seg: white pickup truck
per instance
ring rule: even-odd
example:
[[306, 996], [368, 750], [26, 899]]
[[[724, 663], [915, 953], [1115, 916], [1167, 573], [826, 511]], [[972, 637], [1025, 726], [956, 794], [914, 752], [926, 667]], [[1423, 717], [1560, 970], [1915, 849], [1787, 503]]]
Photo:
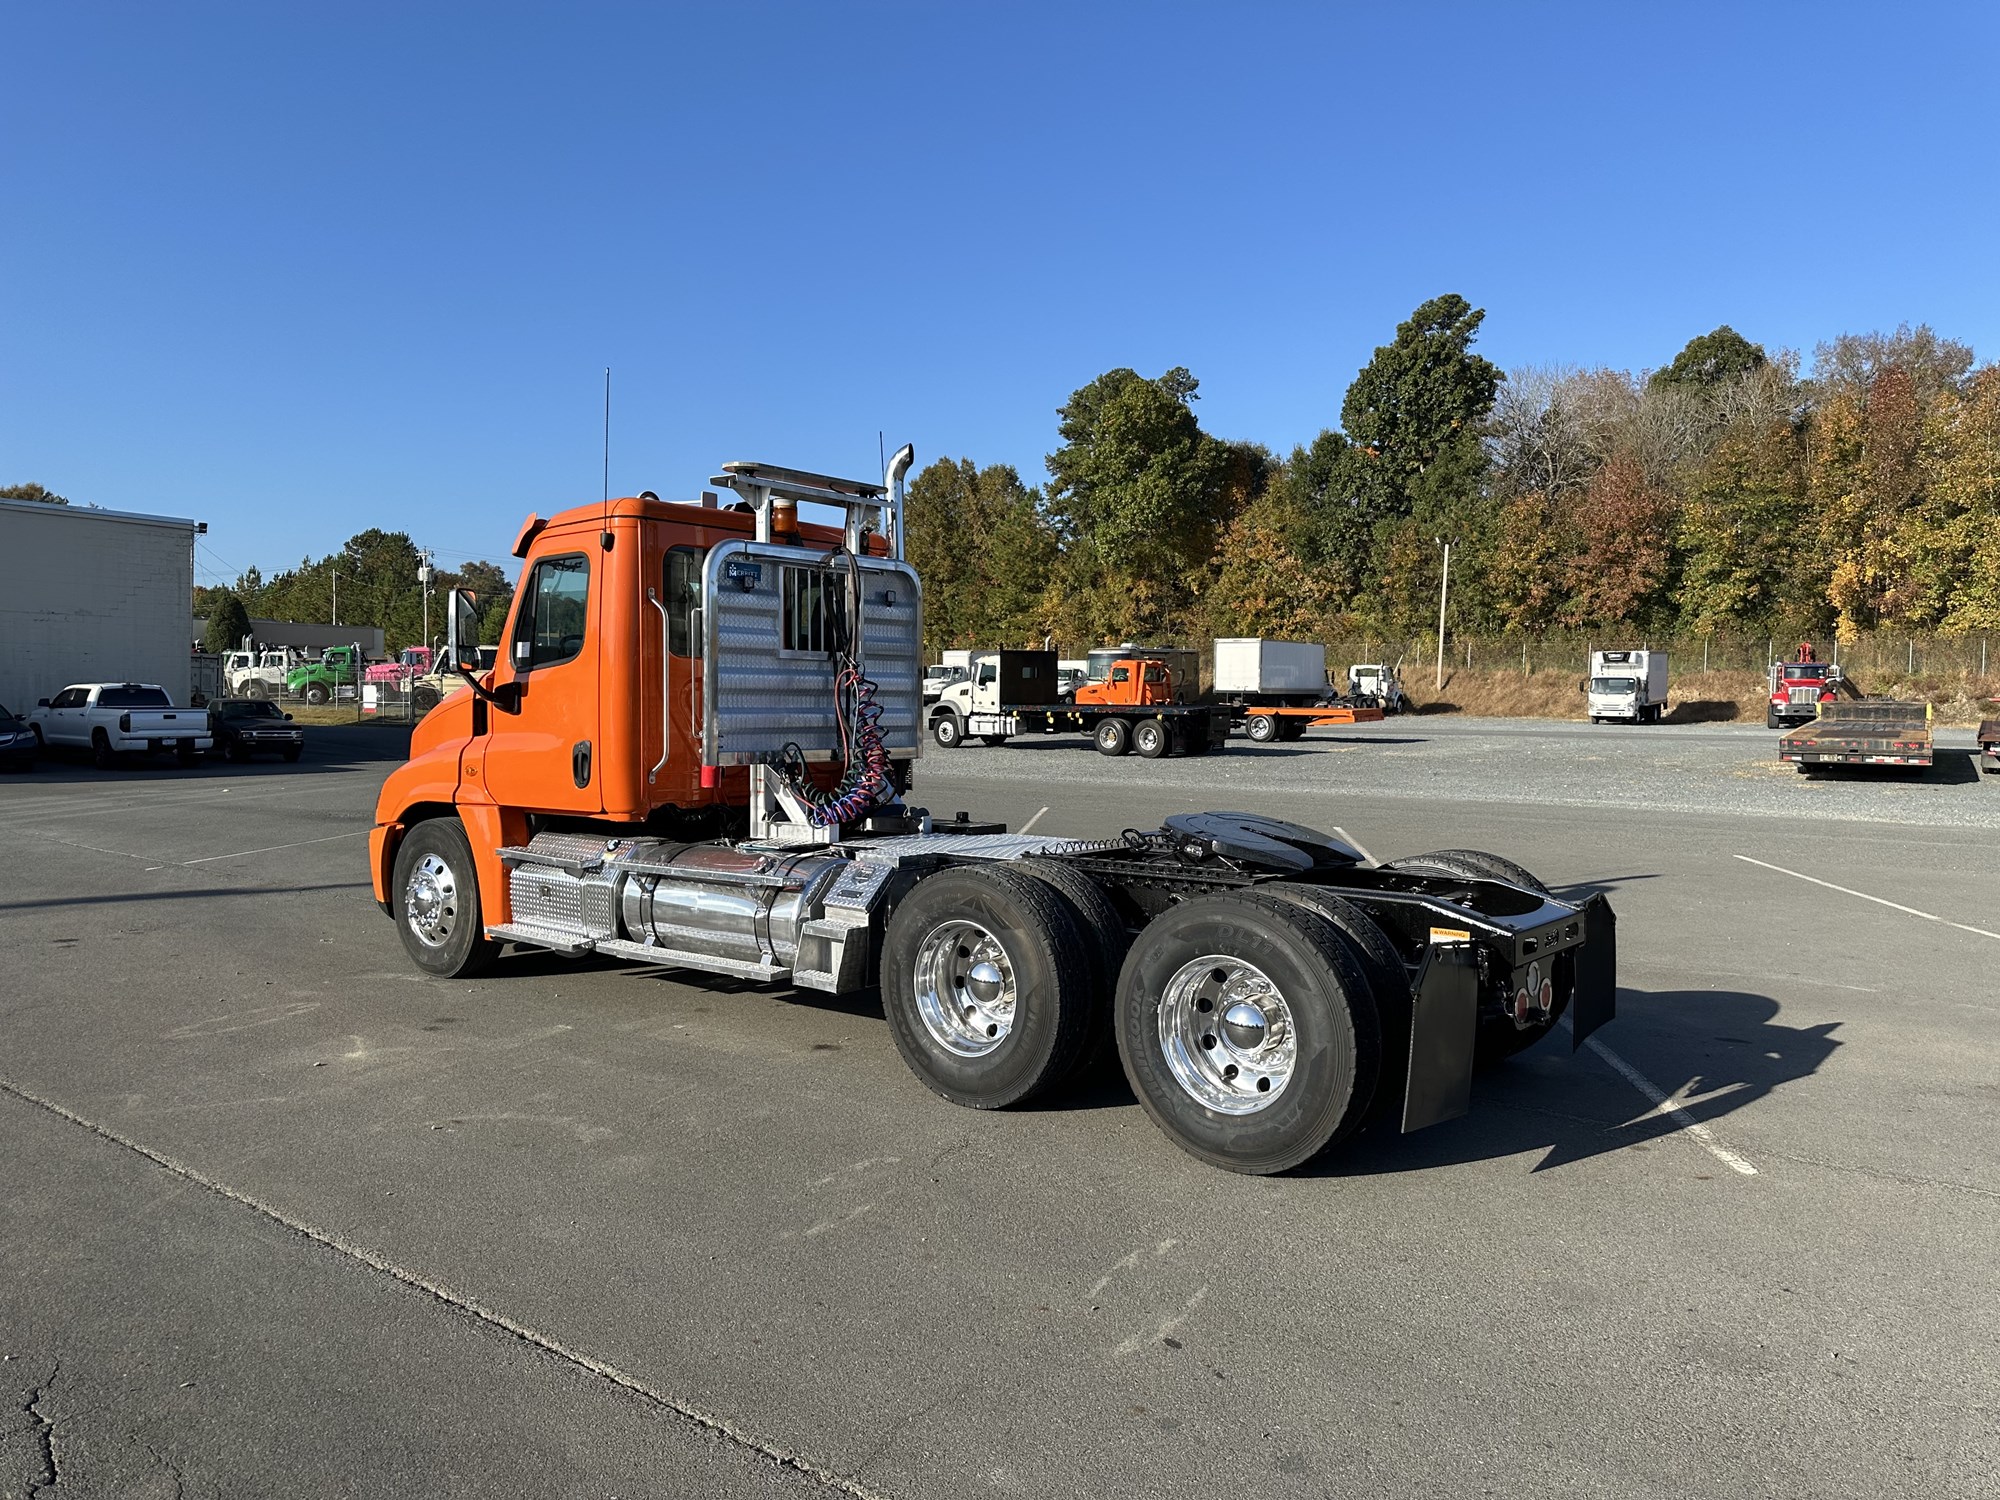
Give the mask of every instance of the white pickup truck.
[[109, 768], [118, 754], [174, 751], [183, 765], [194, 765], [213, 743], [205, 710], [175, 707], [166, 691], [157, 685], [130, 683], [71, 684], [51, 699], [42, 699], [27, 718], [39, 744], [52, 747], [88, 748], [99, 768]]

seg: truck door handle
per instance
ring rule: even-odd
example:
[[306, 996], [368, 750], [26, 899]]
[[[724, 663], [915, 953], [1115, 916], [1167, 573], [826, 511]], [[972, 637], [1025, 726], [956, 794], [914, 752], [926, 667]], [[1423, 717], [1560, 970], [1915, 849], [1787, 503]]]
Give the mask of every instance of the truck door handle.
[[589, 784], [591, 772], [591, 742], [582, 740], [574, 745], [572, 754], [573, 780], [576, 787], [580, 789], [585, 787]]
[[671, 711], [670, 705], [671, 659], [670, 625], [668, 612], [655, 589], [647, 588], [647, 598], [660, 615], [662, 660], [662, 751], [660, 759], [648, 772], [648, 785], [654, 784], [661, 769], [665, 766], [670, 753]]

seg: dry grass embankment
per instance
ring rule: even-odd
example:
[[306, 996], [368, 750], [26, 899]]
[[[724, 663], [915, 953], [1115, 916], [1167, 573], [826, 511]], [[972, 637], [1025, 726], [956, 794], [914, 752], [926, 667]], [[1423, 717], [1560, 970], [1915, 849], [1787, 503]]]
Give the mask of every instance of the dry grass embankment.
[[[1545, 718], [1582, 721], [1586, 718], [1584, 694], [1579, 690], [1580, 671], [1537, 670], [1526, 675], [1517, 670], [1447, 668], [1443, 689], [1434, 688], [1430, 674], [1406, 674], [1406, 688], [1418, 714], [1459, 713], [1476, 716]], [[1732, 722], [1763, 724], [1768, 700], [1764, 674], [1750, 671], [1713, 671], [1672, 675], [1669, 685], [1669, 723]], [[1913, 698], [1931, 702], [1939, 725], [1973, 726], [1983, 718], [1999, 715], [2000, 677], [1921, 676], [1859, 683], [1863, 690], [1876, 695]]]

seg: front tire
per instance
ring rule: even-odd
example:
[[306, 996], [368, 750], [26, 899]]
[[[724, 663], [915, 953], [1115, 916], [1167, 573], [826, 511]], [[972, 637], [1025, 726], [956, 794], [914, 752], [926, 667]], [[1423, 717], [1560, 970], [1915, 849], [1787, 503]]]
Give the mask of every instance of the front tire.
[[1341, 935], [1323, 916], [1289, 902], [1246, 892], [1191, 898], [1160, 916], [1139, 935], [1122, 971], [1116, 1000], [1118, 1044], [1128, 1080], [1148, 1115], [1185, 1151], [1223, 1169], [1260, 1176], [1296, 1168], [1359, 1127], [1372, 1101], [1381, 1067], [1381, 1026], [1364, 976]]
[[1048, 886], [1029, 876], [991, 865], [949, 869], [920, 881], [888, 920], [882, 960], [882, 996], [885, 1015], [903, 1060], [926, 1086], [948, 1100], [971, 1108], [998, 1109], [1027, 1100], [1071, 1073], [1087, 1040], [1092, 1003], [1084, 939], [1070, 905]]
[[270, 695], [267, 686], [261, 679], [251, 679], [243, 685], [242, 690], [243, 696], [251, 699], [264, 700]]
[[330, 695], [328, 689], [322, 684], [314, 683], [307, 686], [304, 691], [304, 697], [307, 703], [317, 706], [323, 705], [329, 701]]
[[947, 711], [936, 716], [932, 721], [931, 732], [935, 744], [942, 749], [956, 748], [961, 745], [964, 737], [963, 723], [954, 712]]
[[477, 974], [490, 965], [500, 946], [486, 937], [473, 853], [463, 827], [454, 819], [440, 818], [418, 823], [405, 837], [396, 855], [392, 888], [395, 918], [404, 947], [417, 966], [436, 976], [452, 978]]
[[426, 685], [415, 688], [411, 694], [412, 706], [416, 712], [426, 713], [435, 708], [442, 699], [438, 688]]
[[1277, 718], [1273, 715], [1265, 714], [1256, 714], [1249, 717], [1246, 727], [1248, 737], [1255, 743], [1264, 744], [1274, 742], [1279, 736], [1279, 727]]

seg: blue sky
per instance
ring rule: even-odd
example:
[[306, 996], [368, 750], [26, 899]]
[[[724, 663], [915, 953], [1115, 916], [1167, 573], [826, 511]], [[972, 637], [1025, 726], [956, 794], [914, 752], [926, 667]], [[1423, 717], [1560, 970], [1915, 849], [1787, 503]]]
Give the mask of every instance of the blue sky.
[[614, 367], [613, 491], [691, 495], [721, 460], [746, 456], [860, 476], [876, 472], [877, 430], [919, 452], [1012, 463], [1037, 484], [1067, 393], [1109, 367], [1193, 369], [1208, 430], [1285, 449], [1332, 424], [1352, 374], [1424, 297], [1455, 290], [1488, 310], [1480, 350], [1498, 363], [1652, 366], [1723, 321], [1775, 349], [1909, 321], [2000, 353], [1996, 90], [2000, 9], [1989, 5], [779, 5], [69, 4], [7, 6], [0, 29], [8, 85], [0, 136], [0, 483], [36, 480], [81, 501], [206, 519], [200, 578], [287, 566], [370, 525], [406, 530], [446, 562], [503, 555], [521, 516], [598, 497], [603, 368]]

